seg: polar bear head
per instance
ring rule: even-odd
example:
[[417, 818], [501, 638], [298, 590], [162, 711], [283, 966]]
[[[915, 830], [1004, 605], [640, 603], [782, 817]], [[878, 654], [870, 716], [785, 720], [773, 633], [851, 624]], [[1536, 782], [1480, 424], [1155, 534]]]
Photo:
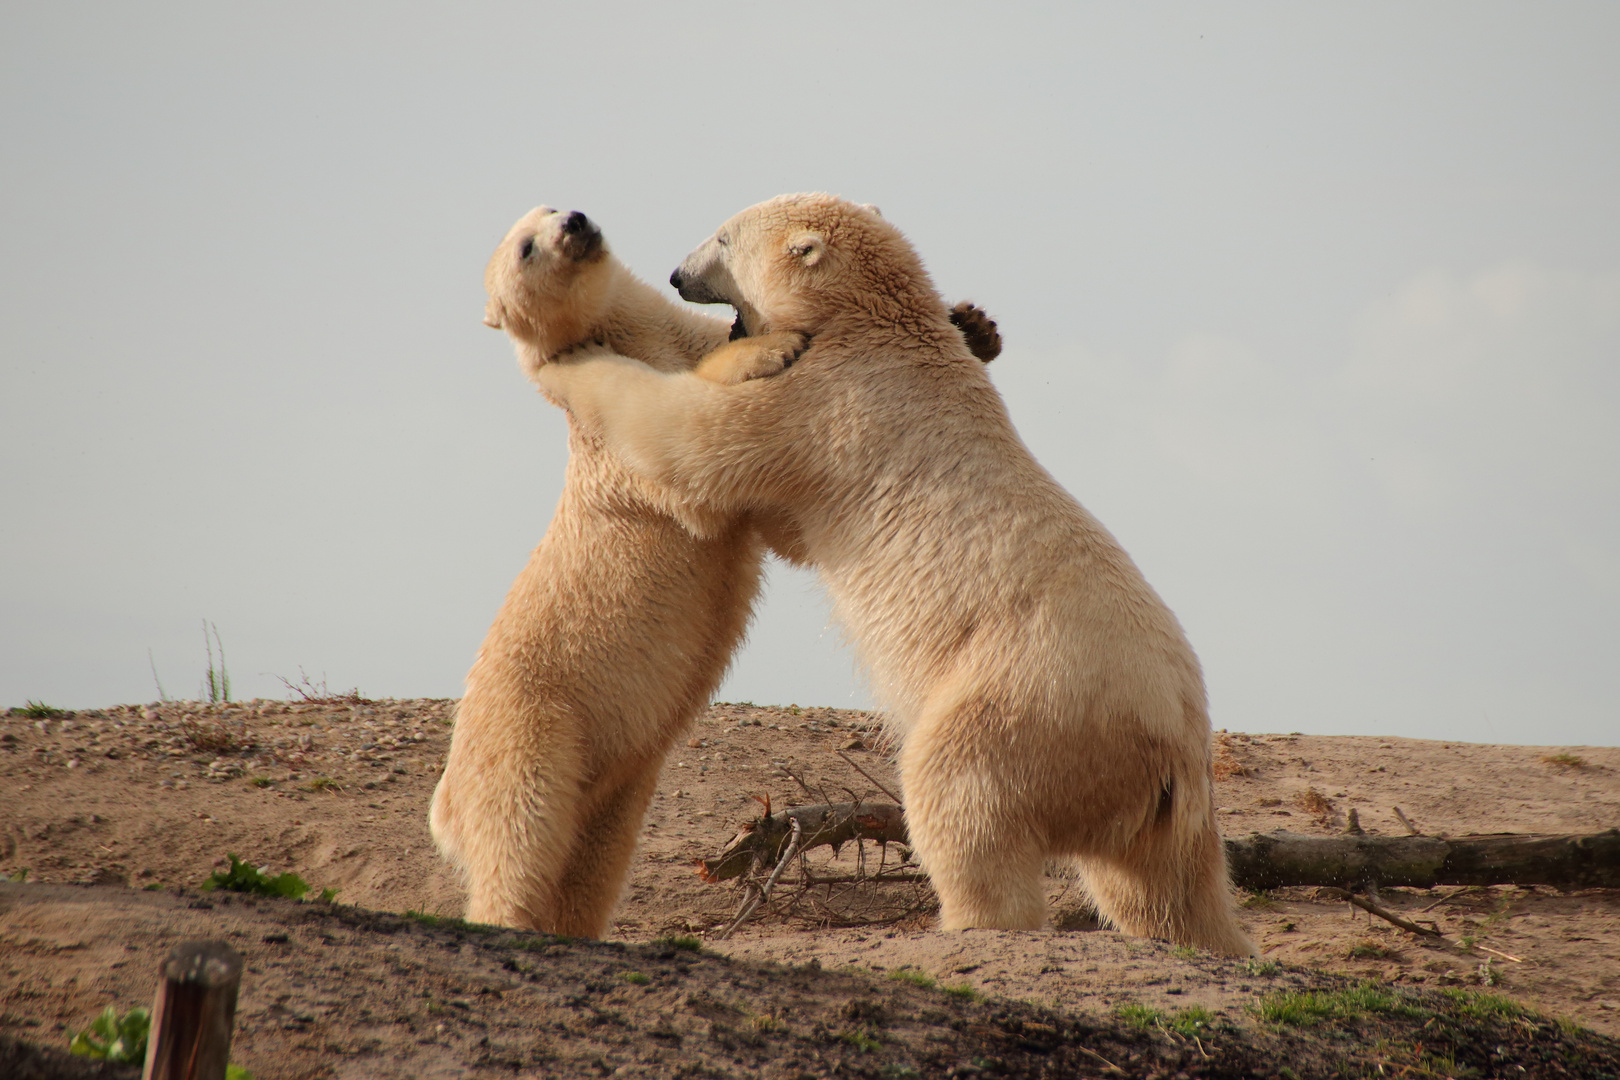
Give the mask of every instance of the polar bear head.
[[484, 318], [485, 325], [504, 330], [521, 346], [520, 355], [527, 367], [541, 365], [557, 352], [586, 339], [601, 320], [611, 298], [616, 265], [599, 228], [583, 213], [539, 206], [518, 220], [497, 248], [486, 269], [485, 283], [489, 298]]
[[669, 279], [685, 300], [701, 303], [729, 303], [736, 307], [748, 334], [785, 330], [816, 334], [832, 319], [858, 314], [877, 322], [900, 324], [913, 332], [953, 333], [947, 312], [918, 256], [904, 236], [871, 206], [863, 206], [826, 194], [783, 195], [748, 208], [729, 220], [683, 262]]

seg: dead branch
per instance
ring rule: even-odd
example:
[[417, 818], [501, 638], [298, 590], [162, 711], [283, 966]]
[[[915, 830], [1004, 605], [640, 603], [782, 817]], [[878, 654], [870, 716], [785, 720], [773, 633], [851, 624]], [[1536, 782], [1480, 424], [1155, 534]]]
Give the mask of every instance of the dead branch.
[[769, 877], [733, 920], [718, 936], [719, 941], [727, 939], [744, 923], [750, 918], [759, 905], [768, 899], [771, 891], [792, 859], [801, 849], [802, 832], [800, 821], [790, 818], [791, 829], [789, 842], [785, 851]]
[[738, 877], [755, 867], [775, 865], [788, 843], [796, 823], [801, 836], [800, 852], [821, 846], [832, 846], [835, 852], [845, 843], [857, 840], [871, 840], [881, 843], [907, 843], [907, 836], [901, 807], [886, 803], [845, 803], [815, 805], [788, 809], [775, 816], [768, 815], [746, 824], [717, 856], [701, 860], [697, 864], [699, 876], [709, 884]]

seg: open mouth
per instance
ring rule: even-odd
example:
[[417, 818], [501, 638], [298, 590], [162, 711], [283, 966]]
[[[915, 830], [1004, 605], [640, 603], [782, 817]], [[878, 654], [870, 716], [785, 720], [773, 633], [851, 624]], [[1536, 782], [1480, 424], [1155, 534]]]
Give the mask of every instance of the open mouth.
[[728, 340], [733, 341], [748, 337], [748, 332], [741, 314], [739, 310], [736, 315], [730, 330]]

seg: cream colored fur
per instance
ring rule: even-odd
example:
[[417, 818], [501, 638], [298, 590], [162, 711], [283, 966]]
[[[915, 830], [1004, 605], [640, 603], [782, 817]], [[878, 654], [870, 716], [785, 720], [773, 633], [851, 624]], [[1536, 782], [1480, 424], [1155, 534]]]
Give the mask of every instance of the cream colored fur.
[[[667, 751], [715, 692], [746, 627], [764, 553], [757, 529], [734, 515], [711, 516], [699, 538], [657, 508], [662, 492], [635, 477], [574, 426], [564, 491], [548, 531], [513, 585], [468, 675], [443, 776], [434, 794], [429, 824], [439, 849], [462, 870], [468, 890], [467, 919], [576, 936], [601, 936], [620, 895], [645, 811]], [[485, 322], [507, 330], [530, 377], [570, 346], [593, 341], [666, 371], [685, 370], [726, 343], [728, 324], [684, 310], [636, 278], [607, 251], [593, 225], [565, 230], [566, 216], [542, 207], [520, 219], [497, 249], [485, 275], [490, 298]], [[747, 377], [712, 366], [710, 378]]]
[[943, 927], [1033, 928], [1045, 921], [1040, 869], [1048, 857], [1076, 856], [1099, 911], [1122, 929], [1239, 955], [1253, 951], [1233, 915], [1221, 840], [1214, 824], [1206, 700], [1199, 665], [1177, 622], [1114, 538], [1037, 464], [1014, 432], [1002, 401], [953, 328], [921, 262], [903, 236], [871, 211], [828, 196], [785, 196], [742, 212], [688, 259], [677, 276], [688, 299], [733, 302], [756, 338], [744, 340], [769, 349], [756, 374], [809, 338], [809, 348], [783, 373], [729, 387], [612, 356], [545, 367], [538, 382], [634, 469], [681, 501], [672, 507], [696, 528], [731, 513], [785, 514], [821, 575], [895, 728], [908, 824], [916, 849], [941, 897]]

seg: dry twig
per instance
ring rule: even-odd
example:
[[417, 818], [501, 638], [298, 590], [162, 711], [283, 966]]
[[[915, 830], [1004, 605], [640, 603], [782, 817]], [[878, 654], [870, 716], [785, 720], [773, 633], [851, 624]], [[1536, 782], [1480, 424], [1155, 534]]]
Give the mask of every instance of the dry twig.
[[1409, 820], [1399, 807], [1393, 807], [1393, 811], [1396, 816], [1411, 835], [1422, 835], [1421, 831]]
[[846, 754], [841, 751], [834, 751], [864, 777], [872, 783], [885, 795], [898, 804], [903, 801]]
[[1359, 897], [1345, 890], [1328, 887], [1321, 890], [1344, 900], [1405, 930], [1419, 935], [1440, 938], [1444, 935], [1432, 924], [1427, 928], [1399, 917], [1381, 906]]

